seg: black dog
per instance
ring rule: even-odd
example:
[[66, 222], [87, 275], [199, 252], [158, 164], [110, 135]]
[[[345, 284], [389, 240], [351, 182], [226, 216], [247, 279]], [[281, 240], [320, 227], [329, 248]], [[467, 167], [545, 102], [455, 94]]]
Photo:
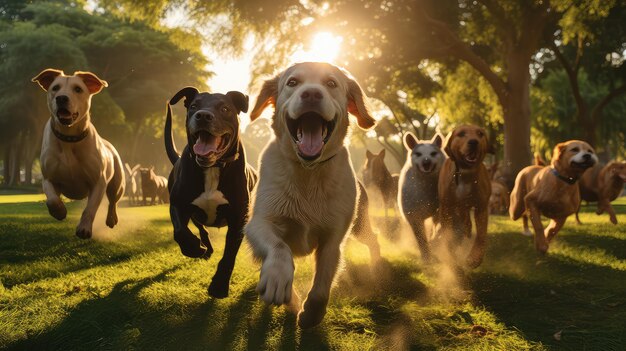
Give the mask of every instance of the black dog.
[[[220, 94], [200, 93], [195, 87], [186, 87], [177, 93], [167, 105], [167, 114], [164, 135], [167, 154], [174, 167], [169, 177], [168, 188], [170, 195], [170, 215], [174, 230], [174, 238], [185, 256], [196, 258], [200, 257], [209, 258], [213, 251], [205, 226], [221, 227], [228, 225], [224, 254], [209, 287], [209, 294], [214, 297], [221, 298], [228, 296], [229, 283], [235, 262], [236, 256], [243, 238], [243, 228], [247, 218], [250, 194], [257, 180], [255, 170], [246, 163], [244, 148], [239, 139], [238, 112], [248, 112], [248, 96], [236, 91]], [[175, 104], [184, 97], [184, 104], [187, 109], [186, 128], [188, 142], [180, 157], [173, 142], [172, 128], [171, 104]], [[201, 240], [187, 227], [190, 219], [199, 230]]]

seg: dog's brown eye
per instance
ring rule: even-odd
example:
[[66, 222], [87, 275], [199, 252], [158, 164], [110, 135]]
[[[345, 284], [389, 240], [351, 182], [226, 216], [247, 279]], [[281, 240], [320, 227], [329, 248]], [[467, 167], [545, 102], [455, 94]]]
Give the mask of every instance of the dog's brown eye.
[[78, 93], [82, 93], [83, 91], [80, 87], [76, 86], [74, 89], [75, 92]]
[[287, 85], [287, 86], [291, 87], [295, 87], [298, 83], [298, 81], [294, 78], [292, 78], [288, 80]]
[[54, 85], [56, 86], [53, 86], [51, 90], [56, 91], [57, 91], [61, 88], [60, 87], [59, 85]]
[[464, 132], [466, 131], [463, 131], [459, 132], [457, 136], [460, 137], [464, 137], [466, 133]]
[[574, 152], [578, 152], [581, 150], [577, 147], [575, 148], [574, 148], [570, 151]]
[[221, 108], [221, 112], [223, 113], [227, 113], [229, 111], [228, 107], [224, 106]]
[[435, 151], [431, 152], [430, 156], [431, 154], [431, 157], [435, 157], [437, 154], [437, 152], [433, 152]]
[[326, 85], [331, 88], [335, 88], [337, 87], [337, 83], [333, 80], [332, 79], [327, 81]]
[[479, 131], [478, 130], [477, 134], [480, 138], [481, 137], [483, 136], [483, 132]]
[[418, 152], [416, 154], [417, 157], [421, 157], [422, 155], [422, 153]]

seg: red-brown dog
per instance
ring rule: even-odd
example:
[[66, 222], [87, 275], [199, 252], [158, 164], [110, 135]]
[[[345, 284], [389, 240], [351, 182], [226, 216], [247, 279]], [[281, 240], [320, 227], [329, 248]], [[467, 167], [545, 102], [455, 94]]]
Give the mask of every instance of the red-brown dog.
[[[613, 161], [604, 166], [597, 164], [584, 173], [579, 183], [580, 189], [581, 199], [590, 202], [598, 201], [596, 214], [601, 214], [605, 211], [609, 213], [610, 219], [613, 224], [617, 224], [617, 218], [614, 210], [611, 204], [622, 192], [626, 181], [626, 161], [619, 162]], [[577, 211], [576, 216], [576, 221], [580, 224]]]
[[470, 237], [472, 226], [470, 212], [473, 207], [476, 227], [476, 238], [465, 264], [472, 268], [478, 267], [482, 262], [486, 241], [488, 218], [488, 205], [491, 192], [491, 186], [489, 174], [482, 161], [490, 149], [485, 131], [481, 127], [470, 125], [464, 125], [456, 128], [449, 134], [445, 143], [444, 149], [449, 158], [444, 163], [439, 175], [438, 191], [440, 202], [440, 210], [441, 230], [444, 235], [454, 235], [449, 242], [451, 250], [453, 248], [452, 243], [459, 244], [463, 236]]
[[[528, 222], [529, 215], [535, 232], [535, 247], [541, 253], [547, 252], [549, 243], [562, 227], [568, 216], [575, 213], [579, 207], [580, 199], [578, 180], [586, 170], [597, 163], [597, 157], [592, 147], [584, 141], [572, 140], [556, 145], [554, 150], [551, 165], [546, 167], [534, 165], [524, 168], [517, 176], [511, 196], [509, 212], [510, 216], [514, 221], [523, 216], [524, 233], [529, 235]], [[541, 214], [551, 219], [550, 223], [545, 231], [541, 222]]]

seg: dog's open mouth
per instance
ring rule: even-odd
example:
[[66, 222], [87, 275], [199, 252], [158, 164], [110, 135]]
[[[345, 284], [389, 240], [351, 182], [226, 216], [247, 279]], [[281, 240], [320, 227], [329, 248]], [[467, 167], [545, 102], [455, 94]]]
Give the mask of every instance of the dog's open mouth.
[[578, 168], [582, 169], [586, 169], [591, 167], [594, 166], [595, 162], [593, 159], [589, 159], [581, 162], [571, 161], [571, 165]]
[[327, 121], [319, 114], [315, 112], [309, 112], [302, 115], [297, 119], [287, 118], [287, 125], [290, 133], [297, 146], [300, 157], [306, 160], [313, 160], [319, 157], [325, 144], [327, 143], [335, 127], [335, 120], [331, 121]]
[[202, 158], [208, 158], [213, 155], [218, 155], [222, 153], [228, 147], [231, 136], [228, 132], [221, 135], [215, 135], [207, 131], [200, 131], [193, 137], [197, 139], [193, 146], [193, 150], [196, 156]]
[[425, 173], [431, 173], [435, 168], [435, 163], [431, 162], [427, 162], [429, 163], [422, 163], [422, 172]]
[[472, 164], [476, 163], [479, 159], [479, 153], [478, 151], [474, 151], [466, 154], [463, 157], [465, 162], [471, 165]]
[[61, 107], [57, 109], [57, 111], [56, 115], [60, 123], [64, 125], [68, 125], [72, 124], [74, 120], [78, 117], [78, 113], [71, 113], [68, 109]]

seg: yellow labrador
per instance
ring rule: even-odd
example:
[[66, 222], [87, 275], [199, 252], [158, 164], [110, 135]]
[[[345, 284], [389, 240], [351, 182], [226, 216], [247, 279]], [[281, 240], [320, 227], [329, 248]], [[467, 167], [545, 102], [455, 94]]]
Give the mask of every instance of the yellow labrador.
[[47, 199], [46, 204], [51, 215], [60, 221], [66, 217], [67, 211], [59, 196], [62, 194], [71, 199], [81, 199], [88, 197], [87, 204], [76, 230], [76, 236], [86, 239], [91, 238], [93, 221], [105, 192], [109, 202], [106, 225], [112, 228], [118, 223], [117, 211], [117, 203], [124, 193], [125, 179], [121, 160], [115, 148], [106, 140], [100, 137], [90, 120], [90, 109], [91, 97], [101, 91], [108, 84], [90, 72], [75, 72], [72, 76], [65, 75], [61, 70], [46, 69], [31, 80], [40, 85], [47, 93], [47, 101], [51, 116], [45, 127], [40, 158], [43, 179], [42, 186]]
[[269, 104], [275, 107], [272, 126], [275, 135], [261, 155], [259, 182], [253, 196], [250, 219], [245, 229], [246, 235], [256, 257], [263, 261], [257, 291], [265, 302], [279, 305], [288, 303], [298, 298], [292, 291], [294, 272], [293, 256], [308, 255], [315, 251], [316, 267], [313, 284], [298, 316], [298, 323], [302, 329], [320, 324], [325, 314], [331, 287], [340, 260], [342, 242], [351, 225], [355, 231], [365, 229], [360, 238], [369, 246], [372, 259], [379, 257], [379, 247], [367, 221], [367, 206], [360, 200], [366, 198], [362, 186], [356, 180], [345, 141], [349, 125], [348, 112], [356, 117], [358, 125], [365, 129], [373, 127], [375, 122], [368, 111], [364, 94], [357, 82], [345, 71], [330, 64], [305, 62], [293, 65], [264, 84], [251, 115], [252, 120], [256, 119]]

